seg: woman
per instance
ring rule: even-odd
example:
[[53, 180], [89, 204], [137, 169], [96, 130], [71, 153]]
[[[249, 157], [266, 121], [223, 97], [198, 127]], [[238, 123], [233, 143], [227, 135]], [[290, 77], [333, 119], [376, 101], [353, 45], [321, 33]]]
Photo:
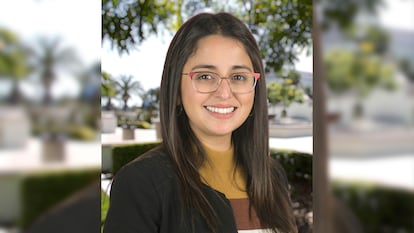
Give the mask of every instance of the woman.
[[227, 13], [210, 14], [204, 13], [194, 16], [182, 25], [172, 40], [166, 57], [160, 90], [160, 117], [163, 141], [160, 146], [128, 164], [116, 174], [111, 189], [110, 205], [104, 229], [105, 233], [148, 232], [182, 233], [189, 232], [221, 232], [225, 233], [242, 232], [297, 232], [290, 204], [287, 180], [283, 170], [277, 162], [270, 157], [267, 114], [267, 96], [263, 65], [258, 47], [252, 34], [242, 21]]

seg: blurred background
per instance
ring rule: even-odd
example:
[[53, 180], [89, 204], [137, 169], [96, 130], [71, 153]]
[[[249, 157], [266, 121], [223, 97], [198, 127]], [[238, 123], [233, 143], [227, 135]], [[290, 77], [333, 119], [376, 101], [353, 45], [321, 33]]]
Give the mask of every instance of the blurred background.
[[392, 0], [329, 1], [321, 0], [314, 5], [314, 25], [313, 30], [314, 40], [314, 87], [319, 89], [313, 110], [318, 114], [319, 124], [314, 120], [315, 127], [324, 128], [314, 135], [315, 157], [319, 155], [315, 172], [323, 175], [316, 178], [313, 188], [315, 195], [314, 199], [315, 227], [320, 232], [414, 232], [414, 4], [412, 0]]
[[[72, 232], [80, 232], [72, 227], [67, 227], [66, 220], [74, 226], [88, 221], [99, 230], [99, 186], [101, 158], [100, 135], [100, 79], [101, 73], [100, 56], [101, 46], [100, 34], [101, 30], [100, 1], [18, 0], [1, 4], [0, 11], [0, 232], [64, 232], [63, 227]], [[83, 214], [73, 215], [77, 203], [82, 203]], [[57, 228], [52, 224], [61, 226]], [[91, 195], [92, 191], [96, 196]]]
[[226, 10], [240, 16], [252, 30], [257, 38], [266, 63], [269, 100], [270, 142], [276, 148], [295, 150], [313, 154], [313, 207], [302, 213], [307, 232], [334, 232], [405, 233], [414, 232], [414, 40], [414, 0], [347, 0], [289, 1], [285, 0], [253, 1], [227, 1], [225, 6], [218, 1], [109, 1], [16, 0], [1, 4], [0, 12], [0, 232], [97, 232], [101, 223], [100, 200], [100, 178], [110, 182], [111, 174], [100, 172], [106, 169], [105, 147], [114, 143], [123, 144], [160, 140], [157, 134], [158, 89], [166, 50], [173, 34], [188, 17], [196, 12]]

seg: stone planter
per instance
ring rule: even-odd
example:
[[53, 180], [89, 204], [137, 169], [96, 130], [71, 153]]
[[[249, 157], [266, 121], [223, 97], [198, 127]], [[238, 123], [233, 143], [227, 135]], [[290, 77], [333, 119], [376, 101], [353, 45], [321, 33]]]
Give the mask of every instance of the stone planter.
[[123, 140], [134, 140], [135, 138], [135, 128], [131, 128], [127, 127], [126, 128], [122, 128], [122, 136]]
[[22, 107], [0, 107], [0, 148], [3, 147], [9, 148], [12, 147], [21, 147], [25, 146], [25, 145], [28, 140], [30, 136], [30, 121], [26, 112]]
[[65, 139], [63, 135], [53, 134], [49, 135], [44, 135], [43, 138], [43, 144], [42, 142], [43, 150], [43, 161], [46, 162], [61, 162], [65, 160]]
[[104, 133], [114, 133], [117, 126], [117, 118], [114, 112], [112, 111], [102, 111], [101, 116], [101, 132]]

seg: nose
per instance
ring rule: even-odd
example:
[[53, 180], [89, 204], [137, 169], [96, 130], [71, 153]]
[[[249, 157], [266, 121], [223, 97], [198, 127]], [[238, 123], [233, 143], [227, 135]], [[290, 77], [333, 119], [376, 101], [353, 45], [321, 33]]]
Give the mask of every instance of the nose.
[[221, 97], [222, 98], [230, 98], [232, 95], [233, 94], [231, 89], [230, 84], [228, 79], [224, 79], [222, 78], [220, 83], [219, 84], [218, 88], [215, 93], [216, 95]]

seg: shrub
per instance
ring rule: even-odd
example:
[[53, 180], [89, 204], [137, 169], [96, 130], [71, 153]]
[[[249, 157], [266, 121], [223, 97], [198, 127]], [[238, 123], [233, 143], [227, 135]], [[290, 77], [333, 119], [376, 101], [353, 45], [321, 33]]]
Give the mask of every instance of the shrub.
[[81, 140], [86, 141], [91, 141], [96, 139], [97, 137], [97, 132], [91, 128], [86, 126], [79, 126], [75, 127], [72, 127], [68, 129], [69, 133], [69, 137], [73, 139]]
[[47, 172], [25, 175], [22, 181], [22, 189], [21, 193], [22, 205], [22, 213], [19, 222], [23, 229], [27, 227], [32, 223], [43, 213], [73, 193], [79, 190], [92, 182], [100, 179], [100, 169], [86, 169], [84, 170], [75, 170]]
[[335, 196], [341, 200], [349, 206], [362, 225], [363, 231], [368, 233], [387, 232], [414, 232], [414, 223], [413, 219], [414, 213], [414, 194], [412, 190], [406, 190], [395, 188], [387, 187], [370, 183], [345, 181], [335, 180], [332, 185]]
[[300, 179], [305, 180], [311, 182], [312, 176], [312, 155], [305, 153], [285, 150], [279, 151], [272, 149], [271, 152], [271, 156], [277, 159], [284, 168], [287, 174], [289, 180], [295, 180]]
[[149, 122], [145, 121], [136, 121], [135, 124], [137, 128], [144, 129], [149, 129], [151, 128], [151, 124]]
[[118, 120], [118, 127], [129, 128], [149, 129], [151, 128], [151, 123], [150, 123], [146, 121], [132, 121]]
[[133, 144], [131, 145], [122, 145], [113, 147], [112, 152], [112, 171], [111, 169], [112, 174], [116, 174], [116, 173], [120, 168], [141, 155], [147, 151], [155, 147], [161, 143], [157, 142], [154, 142], [152, 143]]
[[35, 125], [32, 126], [31, 132], [33, 136], [40, 136], [46, 134], [50, 134], [63, 135], [64, 137], [68, 137], [72, 139], [78, 140], [87, 141], [95, 140], [97, 137], [97, 131], [91, 127], [90, 126], [80, 125], [51, 126], [46, 128], [35, 124]]
[[286, 172], [289, 181], [291, 194], [291, 199], [293, 204], [294, 210], [294, 214], [296, 219], [296, 223], [298, 227], [299, 233], [304, 232], [312, 232], [313, 227], [311, 222], [307, 219], [307, 214], [311, 214], [313, 212], [312, 203], [312, 162], [313, 156], [310, 154], [292, 151], [279, 151], [272, 149], [271, 152], [271, 156], [277, 159], [280, 163]]

